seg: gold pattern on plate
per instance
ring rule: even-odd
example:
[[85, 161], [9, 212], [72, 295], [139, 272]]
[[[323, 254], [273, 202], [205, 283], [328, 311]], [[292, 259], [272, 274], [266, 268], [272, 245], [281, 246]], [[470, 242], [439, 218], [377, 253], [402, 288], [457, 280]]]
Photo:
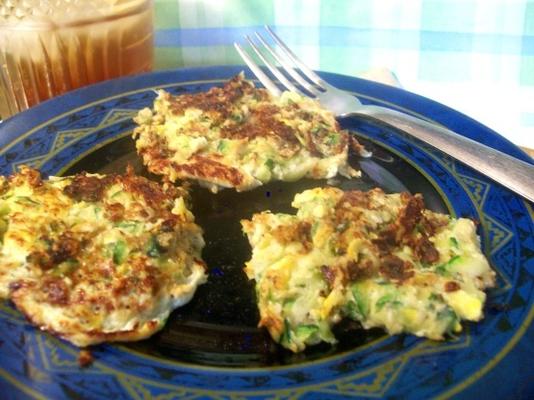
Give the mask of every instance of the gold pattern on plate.
[[106, 115], [98, 124], [92, 127], [86, 127], [78, 129], [72, 129], [60, 131], [57, 132], [51, 147], [47, 154], [42, 155], [20, 160], [12, 164], [12, 171], [16, 173], [21, 165], [27, 165], [37, 169], [39, 169], [50, 159], [66, 148], [88, 136], [92, 135], [102, 129], [123, 121], [129, 121], [137, 114], [137, 110], [119, 109], [111, 109]]

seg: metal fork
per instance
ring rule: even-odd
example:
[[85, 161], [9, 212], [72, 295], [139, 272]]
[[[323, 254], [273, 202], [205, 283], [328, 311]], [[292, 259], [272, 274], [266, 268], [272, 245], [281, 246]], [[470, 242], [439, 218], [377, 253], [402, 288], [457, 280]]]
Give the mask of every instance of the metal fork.
[[[330, 110], [338, 117], [357, 117], [371, 120], [375, 123], [393, 127], [415, 137], [473, 168], [534, 203], [534, 165], [527, 163], [437, 125], [398, 111], [383, 107], [371, 105], [363, 105], [356, 97], [329, 84], [304, 64], [281, 40], [269, 26], [265, 29], [278, 47], [274, 48], [256, 31], [257, 44], [247, 35], [246, 39], [259, 58], [277, 79], [278, 83], [290, 91], [315, 98], [326, 108]], [[247, 65], [272, 95], [280, 97], [281, 91], [277, 85], [256, 63], [253, 59], [237, 42], [233, 44]]]

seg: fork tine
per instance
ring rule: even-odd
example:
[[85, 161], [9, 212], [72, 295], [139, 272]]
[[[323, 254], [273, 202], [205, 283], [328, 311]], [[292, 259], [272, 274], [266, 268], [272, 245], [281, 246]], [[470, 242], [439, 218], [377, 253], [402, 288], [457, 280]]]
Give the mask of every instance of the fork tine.
[[283, 85], [291, 91], [296, 92], [301, 95], [304, 95], [298, 88], [294, 86], [292, 82], [291, 82], [281, 73], [279, 69], [275, 66], [268, 60], [264, 56], [256, 45], [248, 35], [246, 38], [252, 48], [256, 53], [261, 60], [274, 75]]
[[[266, 49], [281, 66], [285, 69], [287, 73], [301, 85], [307, 91], [315, 96], [321, 93], [311, 85], [305, 80], [302, 77], [288, 62], [281, 58], [277, 53], [264, 39], [258, 32], [254, 32], [256, 36], [264, 46]], [[300, 90], [298, 94], [302, 94]]]
[[241, 47], [238, 43], [234, 43], [234, 46], [238, 52], [241, 57], [252, 71], [254, 74], [273, 96], [278, 97], [281, 95], [281, 91], [274, 83], [258, 66], [253, 60]]
[[289, 59], [298, 66], [301, 71], [312, 81], [317, 85], [321, 87], [326, 87], [328, 84], [313, 71], [309, 68], [302, 62], [276, 34], [270, 27], [266, 25], [265, 28], [269, 33], [276, 43], [282, 48]]

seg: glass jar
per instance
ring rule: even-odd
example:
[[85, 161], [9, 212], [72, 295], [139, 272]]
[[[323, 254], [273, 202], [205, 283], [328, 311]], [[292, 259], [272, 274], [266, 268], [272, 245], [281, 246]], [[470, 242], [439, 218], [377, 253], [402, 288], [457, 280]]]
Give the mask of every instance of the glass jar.
[[0, 6], [0, 117], [5, 118], [52, 97], [92, 83], [125, 75], [134, 74], [151, 70], [153, 63], [153, 0], [4, 0]]

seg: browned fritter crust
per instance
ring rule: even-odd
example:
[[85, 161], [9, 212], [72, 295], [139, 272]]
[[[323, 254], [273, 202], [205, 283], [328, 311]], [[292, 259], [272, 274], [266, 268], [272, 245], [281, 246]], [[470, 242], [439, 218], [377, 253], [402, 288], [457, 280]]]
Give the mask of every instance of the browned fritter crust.
[[322, 342], [335, 343], [333, 326], [344, 318], [355, 319], [365, 328], [382, 327], [392, 334], [404, 332], [439, 340], [449, 333], [461, 332], [461, 319], [476, 321], [481, 320], [485, 294], [483, 290], [495, 284], [495, 276], [481, 250], [473, 221], [463, 218], [457, 219], [425, 209], [422, 196], [407, 193], [386, 194], [379, 188], [367, 192], [347, 191], [332, 187], [310, 189], [296, 195], [292, 204], [298, 210], [296, 215], [265, 211], [241, 222], [252, 248], [252, 256], [245, 269], [248, 277], [255, 280], [260, 320], [259, 325], [268, 329], [273, 339], [292, 351], [302, 351], [307, 346]]
[[203, 180], [213, 180], [217, 182], [227, 182], [235, 187], [239, 187], [244, 181], [243, 174], [237, 169], [206, 157], [194, 155], [190, 163], [182, 165], [174, 163], [172, 164], [175, 170], [187, 176]]
[[[256, 88], [240, 74], [219, 87], [214, 87], [205, 92], [174, 96], [161, 91], [155, 102], [153, 111], [146, 109], [141, 111], [135, 120], [140, 126], [133, 131], [137, 149], [148, 169], [153, 173], [166, 176], [171, 181], [182, 179], [195, 179], [215, 190], [219, 186], [247, 190], [273, 179], [286, 180], [285, 176], [290, 172], [282, 170], [294, 161], [295, 168], [301, 167], [309, 160], [315, 160], [302, 174], [314, 178], [327, 178], [338, 172], [350, 177], [358, 174], [347, 165], [349, 134], [341, 129], [331, 113], [319, 107], [318, 103], [309, 99], [299, 98], [297, 102], [290, 99], [281, 100], [271, 97], [265, 89]], [[317, 162], [330, 158], [333, 169]], [[225, 154], [224, 145], [229, 145], [233, 149], [231, 154]], [[265, 163], [270, 167], [270, 173], [261, 169]], [[356, 139], [351, 138], [353, 148], [359, 147]], [[281, 171], [272, 168], [276, 165], [281, 166]], [[197, 142], [193, 145], [185, 137]]]
[[[34, 324], [79, 346], [114, 340], [128, 341], [142, 339], [161, 329], [170, 311], [188, 301], [199, 283], [203, 283], [205, 265], [199, 256], [203, 245], [201, 229], [195, 224], [191, 213], [186, 208], [188, 195], [185, 189], [169, 184], [162, 185], [136, 175], [130, 167], [125, 175], [96, 175], [84, 173], [48, 181], [42, 180], [38, 172], [24, 167], [19, 173], [5, 180], [9, 186], [0, 199], [3, 208], [10, 209], [5, 217], [9, 224], [0, 253], [0, 285], [21, 312]], [[17, 190], [27, 194], [26, 207], [19, 207]], [[18, 248], [17, 252], [5, 247], [10, 245]], [[25, 260], [19, 257], [26, 252]]]

